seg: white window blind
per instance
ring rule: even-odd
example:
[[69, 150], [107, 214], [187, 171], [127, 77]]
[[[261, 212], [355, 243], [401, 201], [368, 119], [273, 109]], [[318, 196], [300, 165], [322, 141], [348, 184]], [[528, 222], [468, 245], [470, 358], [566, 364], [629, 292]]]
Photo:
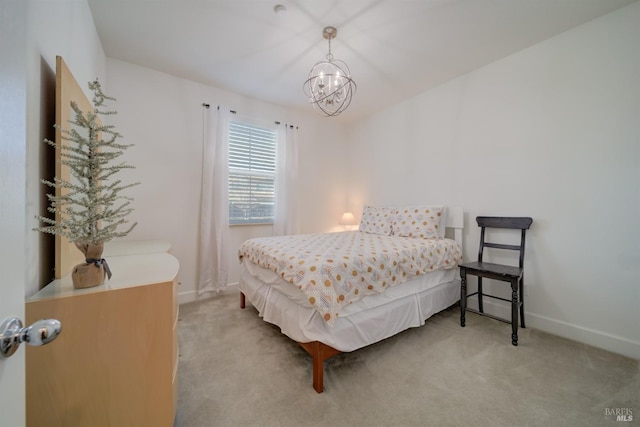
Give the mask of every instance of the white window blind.
[[274, 217], [275, 195], [276, 161], [277, 131], [271, 129], [258, 127], [244, 123], [231, 121], [229, 132], [229, 218], [230, 224], [254, 224], [273, 223]]

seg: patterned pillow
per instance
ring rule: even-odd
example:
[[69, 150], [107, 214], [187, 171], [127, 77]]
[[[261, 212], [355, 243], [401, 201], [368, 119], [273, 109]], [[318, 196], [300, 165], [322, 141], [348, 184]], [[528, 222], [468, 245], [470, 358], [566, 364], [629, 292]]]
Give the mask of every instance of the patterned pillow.
[[444, 224], [443, 217], [444, 206], [425, 206], [423, 207], [409, 207], [396, 209], [393, 218], [392, 224], [393, 234], [405, 237], [434, 238], [441, 238], [441, 223]]
[[370, 206], [365, 206], [363, 212], [359, 229], [359, 231], [373, 234], [388, 235], [392, 235], [392, 229], [391, 227], [394, 209], [390, 208], [381, 208]]

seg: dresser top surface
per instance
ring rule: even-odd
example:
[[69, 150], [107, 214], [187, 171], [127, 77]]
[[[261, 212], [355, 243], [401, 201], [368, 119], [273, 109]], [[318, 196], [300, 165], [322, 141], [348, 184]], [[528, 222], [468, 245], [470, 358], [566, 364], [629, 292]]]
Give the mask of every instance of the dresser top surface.
[[179, 261], [172, 255], [165, 252], [156, 252], [152, 253], [142, 253], [105, 257], [112, 274], [111, 279], [105, 278], [105, 283], [96, 287], [81, 289], [74, 289], [70, 273], [62, 278], [53, 281], [27, 300], [27, 302], [53, 298], [65, 297], [121, 289], [158, 283], [172, 282], [177, 276], [179, 268]]

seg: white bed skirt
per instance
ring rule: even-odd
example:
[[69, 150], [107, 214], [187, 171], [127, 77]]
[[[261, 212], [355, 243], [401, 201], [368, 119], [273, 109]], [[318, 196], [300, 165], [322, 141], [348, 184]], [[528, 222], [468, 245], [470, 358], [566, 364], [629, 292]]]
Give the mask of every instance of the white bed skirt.
[[449, 280], [414, 294], [406, 295], [396, 299], [386, 301], [382, 304], [338, 318], [333, 327], [329, 327], [315, 309], [298, 305], [285, 295], [270, 285], [265, 284], [251, 275], [243, 266], [239, 289], [258, 311], [260, 316], [267, 322], [277, 325], [285, 335], [298, 342], [309, 342], [318, 341], [343, 352], [350, 352], [390, 337], [411, 327], [421, 327], [428, 318], [454, 304], [460, 299], [460, 280], [448, 276]]

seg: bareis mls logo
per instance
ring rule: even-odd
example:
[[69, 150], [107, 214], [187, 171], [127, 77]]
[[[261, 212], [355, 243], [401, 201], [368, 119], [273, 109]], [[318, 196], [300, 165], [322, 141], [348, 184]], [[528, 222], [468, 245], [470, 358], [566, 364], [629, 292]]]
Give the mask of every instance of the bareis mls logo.
[[616, 422], [617, 421], [629, 422], [633, 421], [633, 412], [632, 408], [605, 408], [605, 416], [612, 418], [615, 417]]

